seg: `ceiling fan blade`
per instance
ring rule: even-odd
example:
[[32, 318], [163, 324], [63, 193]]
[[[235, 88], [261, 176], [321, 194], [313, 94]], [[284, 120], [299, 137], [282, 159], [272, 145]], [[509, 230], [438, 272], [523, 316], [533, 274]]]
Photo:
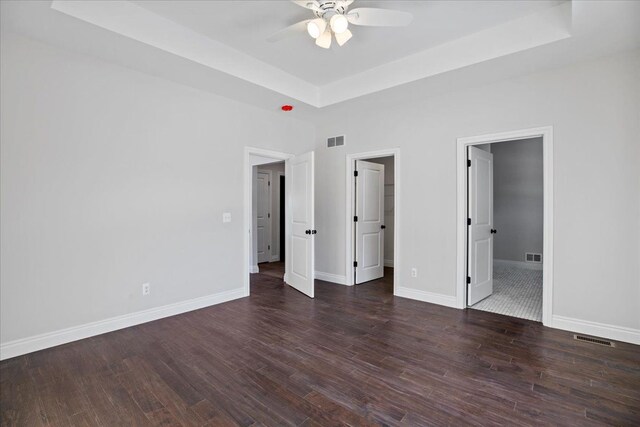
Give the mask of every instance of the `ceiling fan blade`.
[[318, 2], [315, 0], [290, 0], [294, 3], [302, 7], [312, 10], [317, 11], [315, 10], [320, 10], [320, 6]]
[[267, 42], [276, 42], [286, 38], [300, 34], [306, 31], [307, 23], [312, 20], [304, 20], [292, 25], [285, 28], [273, 34], [267, 38]]
[[357, 8], [350, 11], [347, 15], [349, 22], [355, 25], [370, 26], [389, 26], [391, 27], [406, 26], [411, 22], [413, 17], [411, 13], [401, 11], [375, 8]]

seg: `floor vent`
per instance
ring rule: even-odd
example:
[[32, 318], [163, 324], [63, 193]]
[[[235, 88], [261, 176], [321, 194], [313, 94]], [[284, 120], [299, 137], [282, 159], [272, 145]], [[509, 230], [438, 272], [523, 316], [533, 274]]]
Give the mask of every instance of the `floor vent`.
[[575, 340], [601, 345], [609, 347], [615, 347], [615, 343], [611, 341], [592, 337], [581, 335], [577, 335], [577, 334], [573, 336]]

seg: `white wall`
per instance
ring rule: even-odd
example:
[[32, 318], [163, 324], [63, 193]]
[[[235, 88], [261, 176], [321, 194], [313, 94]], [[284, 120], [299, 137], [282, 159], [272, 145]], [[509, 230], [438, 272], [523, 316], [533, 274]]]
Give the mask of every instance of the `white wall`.
[[[481, 87], [428, 97], [422, 97], [422, 82], [329, 108], [318, 119], [316, 184], [317, 204], [332, 207], [316, 211], [317, 228], [324, 231], [317, 236], [316, 269], [338, 275], [345, 275], [345, 154], [363, 152], [392, 147], [400, 147], [401, 209], [400, 251], [401, 257], [400, 285], [433, 295], [456, 296], [456, 138], [552, 125], [554, 130], [555, 252], [553, 303], [555, 315], [640, 330], [640, 119], [640, 51], [522, 77]], [[348, 142], [343, 151], [323, 149], [327, 136], [346, 133]], [[410, 267], [418, 267], [418, 278], [410, 278]]]
[[[277, 112], [269, 112], [137, 72], [3, 33], [1, 52], [1, 227], [0, 336], [3, 343], [195, 298], [242, 288], [246, 267], [243, 255], [243, 195], [244, 145], [294, 153], [308, 151], [315, 144], [313, 126]], [[141, 297], [141, 283], [151, 282], [151, 296]], [[222, 224], [222, 212], [232, 212], [232, 223]]]
[[543, 155], [542, 138], [534, 138], [517, 141], [513, 141], [491, 144], [491, 151], [493, 155], [494, 199], [494, 228], [498, 231], [494, 238], [494, 259], [517, 261], [524, 262], [526, 252], [543, 253]]

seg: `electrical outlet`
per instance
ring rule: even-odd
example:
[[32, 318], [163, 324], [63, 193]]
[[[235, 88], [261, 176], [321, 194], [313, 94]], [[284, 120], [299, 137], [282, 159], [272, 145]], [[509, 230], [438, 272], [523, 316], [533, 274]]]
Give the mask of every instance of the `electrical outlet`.
[[145, 283], [143, 284], [142, 285], [142, 295], [145, 296], [149, 295], [150, 293], [150, 283]]
[[411, 271], [411, 277], [415, 278], [419, 275], [418, 274], [417, 268], [412, 268]]

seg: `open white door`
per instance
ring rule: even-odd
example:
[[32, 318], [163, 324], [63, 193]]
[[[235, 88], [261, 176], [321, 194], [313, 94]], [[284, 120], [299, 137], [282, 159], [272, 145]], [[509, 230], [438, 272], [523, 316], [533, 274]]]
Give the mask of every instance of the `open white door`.
[[383, 277], [384, 271], [384, 165], [365, 161], [356, 160], [356, 206], [354, 219], [355, 223], [355, 251], [356, 255], [355, 262], [355, 284], [358, 284]]
[[271, 196], [270, 191], [269, 173], [258, 171], [256, 184], [257, 194], [256, 219], [257, 229], [257, 262], [261, 263], [270, 261], [270, 218], [269, 205]]
[[289, 188], [291, 213], [288, 217], [289, 227], [291, 233], [286, 258], [288, 265], [287, 283], [294, 288], [310, 297], [314, 298], [314, 239], [316, 232], [314, 228], [314, 153], [310, 152], [295, 157], [290, 160]]
[[493, 154], [472, 146], [468, 150], [468, 212], [470, 221], [468, 221], [468, 305], [470, 306], [491, 295], [493, 290], [493, 235], [495, 231], [493, 227]]

